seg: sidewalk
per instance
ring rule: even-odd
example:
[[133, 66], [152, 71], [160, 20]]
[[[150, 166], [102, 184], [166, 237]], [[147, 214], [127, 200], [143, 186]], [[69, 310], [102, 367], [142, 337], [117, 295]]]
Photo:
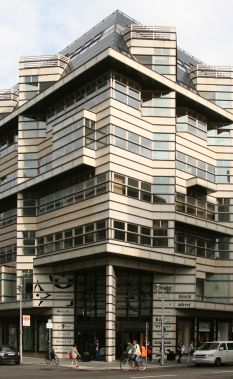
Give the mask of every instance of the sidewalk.
[[[95, 361], [85, 362], [79, 361], [79, 367], [71, 366], [71, 361], [68, 359], [60, 359], [58, 367], [64, 367], [73, 369], [78, 370], [96, 371], [109, 370], [120, 370], [120, 361], [115, 361], [110, 363], [103, 361]], [[34, 357], [24, 356], [22, 365], [27, 365], [50, 366], [46, 364], [44, 358], [38, 357]], [[165, 361], [163, 368], [164, 367], [187, 367], [187, 360], [184, 356], [183, 361], [180, 365], [175, 361]], [[162, 368], [157, 361], [152, 362], [148, 362], [147, 369], [157, 369]], [[54, 367], [53, 365], [50, 367]]]

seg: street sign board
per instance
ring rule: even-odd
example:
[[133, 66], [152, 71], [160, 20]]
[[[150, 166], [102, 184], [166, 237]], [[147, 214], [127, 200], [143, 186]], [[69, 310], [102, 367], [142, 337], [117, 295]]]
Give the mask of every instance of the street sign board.
[[23, 326], [27, 326], [30, 327], [30, 315], [23, 315]]

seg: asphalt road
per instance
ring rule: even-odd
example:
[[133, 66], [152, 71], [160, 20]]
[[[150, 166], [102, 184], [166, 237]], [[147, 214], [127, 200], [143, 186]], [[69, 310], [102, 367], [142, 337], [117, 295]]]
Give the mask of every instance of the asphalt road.
[[19, 366], [15, 366], [0, 366], [0, 378], [5, 379], [48, 379], [71, 379], [75, 378], [82, 379], [92, 379], [93, 377], [96, 379], [106, 378], [121, 379], [185, 379], [233, 379], [233, 366], [224, 366], [219, 368], [211, 367], [178, 367], [149, 369], [142, 372], [135, 371], [123, 372], [117, 370], [113, 371], [83, 371], [78, 368], [76, 369], [60, 367], [56, 368], [51, 368], [43, 366], [26, 365]]

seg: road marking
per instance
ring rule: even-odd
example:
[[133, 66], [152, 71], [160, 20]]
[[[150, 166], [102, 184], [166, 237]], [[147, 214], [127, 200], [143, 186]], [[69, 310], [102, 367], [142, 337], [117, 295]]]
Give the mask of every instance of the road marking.
[[135, 379], [142, 378], [140, 379], [149, 378], [155, 378], [170, 377], [176, 377], [179, 375], [173, 374], [165, 374], [163, 375], [158, 375], [154, 376], [156, 375], [150, 376], [144, 376], [130, 377], [131, 379]]
[[228, 371], [224, 370], [226, 371], [218, 371], [212, 372], [213, 374], [226, 373], [233, 373], [233, 371]]

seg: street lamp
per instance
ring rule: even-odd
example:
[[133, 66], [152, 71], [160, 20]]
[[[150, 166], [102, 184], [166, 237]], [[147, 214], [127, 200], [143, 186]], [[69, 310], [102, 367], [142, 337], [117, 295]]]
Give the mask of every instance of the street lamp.
[[166, 291], [166, 293], [170, 292], [172, 287], [170, 286], [163, 286], [159, 284], [156, 284], [156, 286], [157, 296], [159, 293], [160, 288], [161, 290], [161, 299], [162, 307], [161, 324], [161, 366], [165, 365], [164, 364], [164, 296]]
[[20, 363], [22, 363], [23, 357], [23, 334], [22, 313], [22, 301], [23, 289], [23, 285], [21, 284], [17, 286], [19, 293], [19, 314], [20, 318], [19, 327], [20, 330], [19, 335], [19, 345], [20, 359]]

